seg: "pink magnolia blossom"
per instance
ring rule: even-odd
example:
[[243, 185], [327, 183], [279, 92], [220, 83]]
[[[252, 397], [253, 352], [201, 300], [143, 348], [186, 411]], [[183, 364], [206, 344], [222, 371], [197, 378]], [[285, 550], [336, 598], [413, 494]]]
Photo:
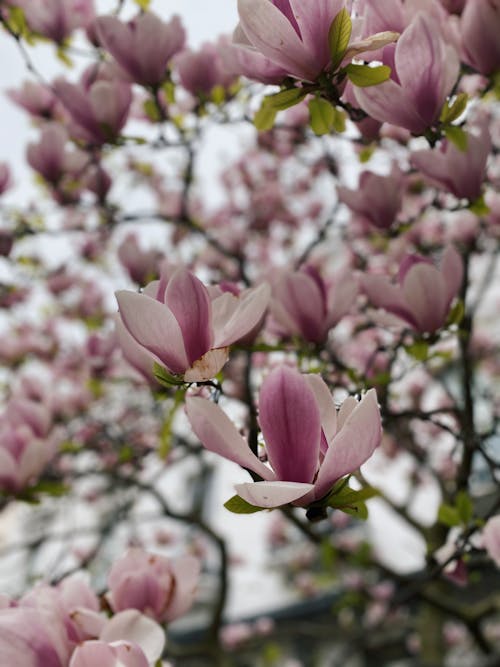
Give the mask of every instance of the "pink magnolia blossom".
[[496, 515], [488, 519], [483, 529], [483, 544], [488, 554], [498, 567], [500, 567], [500, 515]]
[[461, 16], [461, 28], [463, 48], [466, 61], [481, 74], [490, 75], [500, 68], [500, 0], [468, 0]]
[[401, 208], [403, 199], [402, 184], [402, 173], [398, 168], [394, 168], [390, 175], [384, 176], [367, 171], [362, 172], [359, 179], [359, 186], [355, 189], [350, 189], [344, 186], [337, 186], [337, 193], [339, 201], [345, 204], [364, 221], [380, 229], [387, 229], [395, 222], [397, 215]]
[[399, 272], [399, 286], [391, 284], [385, 276], [367, 274], [363, 280], [363, 288], [372, 304], [389, 312], [406, 321], [411, 327], [420, 332], [434, 333], [445, 324], [452, 301], [458, 294], [462, 283], [463, 273], [463, 261], [453, 246], [448, 246], [444, 251], [439, 268], [433, 265], [428, 259], [415, 255], [408, 255], [401, 264]]
[[445, 43], [435, 22], [423, 13], [418, 13], [403, 33], [395, 46], [391, 44], [385, 47], [383, 57], [384, 63], [391, 66], [391, 78], [381, 84], [367, 88], [355, 88], [355, 96], [360, 107], [372, 117], [381, 122], [387, 122], [407, 129], [416, 134], [420, 134], [433, 125], [439, 118], [441, 110], [457, 79], [459, 71], [459, 60], [455, 49]]
[[148, 553], [138, 548], [132, 548], [113, 564], [108, 576], [108, 588], [107, 599], [112, 609], [116, 612], [131, 608], [136, 609], [158, 621], [171, 621], [186, 613], [192, 605], [199, 577], [200, 563], [198, 559], [190, 555], [175, 559], [170, 559], [160, 555]]
[[312, 343], [320, 343], [325, 340], [330, 329], [336, 325], [350, 310], [358, 292], [357, 282], [347, 273], [337, 278], [332, 284], [328, 284], [313, 266], [307, 265], [299, 271], [282, 273], [273, 285], [272, 289], [271, 312], [282, 333], [288, 335], [297, 335]]
[[151, 354], [151, 364], [156, 361], [164, 366], [172, 374], [182, 376], [186, 382], [198, 382], [212, 378], [227, 361], [229, 346], [245, 337], [261, 319], [269, 303], [270, 289], [266, 284], [245, 291], [238, 297], [227, 292], [211, 300], [207, 288], [187, 269], [178, 269], [169, 277], [163, 272], [160, 281], [150, 283], [141, 294], [120, 290], [116, 295], [123, 324], [133, 338]]
[[465, 151], [460, 150], [448, 141], [443, 141], [440, 147], [430, 150], [415, 151], [411, 156], [410, 163], [432, 181], [449, 191], [457, 197], [474, 201], [481, 195], [481, 188], [486, 176], [486, 166], [491, 147], [491, 140], [487, 126], [483, 124], [478, 135], [467, 133], [467, 147]]
[[232, 422], [218, 406], [202, 397], [188, 397], [186, 411], [193, 430], [206, 448], [240, 465], [261, 477], [263, 481], [239, 484], [235, 487], [239, 496], [248, 502], [259, 507], [272, 508], [291, 503], [304, 507], [326, 496], [337, 480], [354, 471], [370, 457], [381, 440], [381, 423], [375, 390], [370, 390], [359, 402], [352, 398], [346, 399], [338, 413], [329, 390], [319, 375], [303, 375], [285, 365], [272, 371], [263, 382], [259, 397], [259, 421], [265, 443], [270, 468], [262, 462], [251, 450]]
[[127, 271], [131, 279], [140, 285], [143, 285], [149, 282], [158, 275], [159, 269], [159, 264], [162, 257], [161, 253], [156, 249], [143, 250], [140, 245], [135, 234], [129, 233], [119, 245], [117, 255], [121, 263]]
[[24, 667], [67, 667], [71, 649], [64, 625], [58, 615], [45, 609], [35, 609], [27, 607], [10, 607], [0, 609], [0, 656], [4, 665]]
[[226, 67], [229, 71], [233, 71], [235, 75], [242, 75], [261, 82], [265, 84], [280, 84], [287, 75], [287, 71], [262, 54], [252, 48], [249, 43], [247, 47], [243, 44], [247, 41], [244, 33], [240, 30], [236, 30], [234, 38], [236, 43], [224, 45], [221, 49], [220, 53]]
[[[243, 48], [254, 49], [286, 72], [289, 76], [308, 81], [313, 81], [331, 65], [331, 57], [328, 40], [329, 29], [335, 17], [346, 5], [350, 7], [350, 3], [343, 0], [238, 0], [238, 8], [240, 23], [235, 33], [235, 41]], [[393, 32], [374, 36], [360, 42], [351, 41], [346, 57], [378, 48], [393, 41], [397, 37]]]
[[95, 17], [93, 0], [38, 0], [34, 2], [30, 0], [18, 0], [17, 4], [23, 8], [28, 25], [34, 31], [50, 39], [59, 44], [63, 43], [75, 29], [81, 27], [86, 28]]
[[20, 89], [12, 89], [7, 91], [7, 95], [11, 100], [34, 116], [47, 119], [52, 118], [57, 103], [57, 99], [52, 91], [48, 87], [32, 81], [25, 81]]
[[54, 89], [58, 97], [70, 115], [73, 122], [72, 132], [76, 137], [97, 145], [116, 141], [127, 120], [132, 98], [130, 86], [122, 81], [99, 78], [93, 79], [86, 75], [79, 84], [73, 84], [61, 78], [54, 83]]
[[88, 162], [88, 156], [82, 151], [77, 150], [69, 151], [67, 147], [68, 137], [66, 130], [60, 125], [56, 123], [46, 123], [43, 128], [39, 143], [29, 143], [27, 150], [27, 160], [31, 167], [41, 175], [47, 181], [52, 184], [56, 184], [65, 176], [79, 176]]
[[203, 95], [208, 96], [216, 86], [220, 86], [224, 89], [228, 89], [235, 80], [234, 69], [226, 68], [226, 63], [220, 55], [220, 44], [205, 43], [198, 51], [187, 49], [181, 52], [175, 59], [175, 67], [178, 73], [182, 86], [193, 95]]
[[178, 16], [174, 16], [167, 24], [152, 12], [146, 12], [139, 15], [127, 24], [112, 16], [101, 16], [96, 21], [96, 25], [98, 37], [105, 49], [109, 51], [121, 67], [130, 77], [134, 81], [144, 86], [157, 86], [163, 81], [166, 75], [166, 67], [170, 59], [184, 47], [185, 39], [185, 31]]
[[18, 492], [35, 482], [55, 453], [55, 442], [47, 434], [50, 423], [50, 416], [44, 413], [45, 408], [32, 401], [26, 400], [12, 401], [12, 413], [7, 405], [6, 412], [0, 416], [0, 488], [12, 492]]
[[127, 641], [121, 641], [109, 643], [98, 640], [92, 640], [83, 643], [77, 647], [72, 656], [68, 667], [149, 667], [150, 664], [141, 648], [137, 645]]
[[6, 162], [0, 162], [0, 195], [7, 191], [12, 185], [12, 181], [10, 169]]

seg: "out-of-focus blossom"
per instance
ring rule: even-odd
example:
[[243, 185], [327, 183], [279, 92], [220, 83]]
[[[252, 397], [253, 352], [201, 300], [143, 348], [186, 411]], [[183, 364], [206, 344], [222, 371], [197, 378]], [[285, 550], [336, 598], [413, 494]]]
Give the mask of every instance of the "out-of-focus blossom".
[[468, 0], [461, 16], [461, 28], [463, 49], [466, 61], [477, 71], [484, 75], [491, 75], [500, 68], [500, 0]]
[[12, 185], [12, 181], [10, 169], [6, 162], [0, 162], [0, 195], [7, 191]]
[[418, 169], [433, 182], [446, 189], [457, 197], [474, 201], [481, 195], [481, 188], [486, 175], [486, 163], [491, 150], [491, 140], [487, 126], [483, 124], [478, 135], [467, 133], [467, 146], [465, 151], [460, 150], [447, 140], [443, 141], [440, 147], [430, 150], [415, 151], [411, 156], [411, 165]]
[[47, 610], [24, 607], [8, 607], [0, 610], [0, 652], [1, 658], [5, 665], [25, 667], [67, 667], [70, 656], [70, 644], [63, 622], [58, 615]]
[[80, 176], [88, 161], [88, 156], [83, 152], [78, 150], [68, 151], [67, 146], [68, 137], [65, 129], [57, 123], [47, 123], [43, 127], [39, 143], [29, 143], [27, 150], [27, 160], [31, 167], [41, 175], [45, 180], [54, 185], [58, 184], [62, 177]]
[[500, 515], [489, 518], [483, 529], [483, 544], [488, 554], [498, 567], [500, 567]]
[[117, 139], [127, 120], [132, 97], [129, 85], [122, 81], [116, 80], [97, 79], [93, 80], [89, 77], [84, 77], [79, 84], [73, 84], [61, 78], [54, 83], [54, 89], [60, 100], [69, 113], [74, 124], [70, 132], [92, 144], [101, 145], [108, 142], [113, 143]]
[[175, 559], [170, 559], [158, 554], [147, 553], [141, 549], [135, 548], [128, 550], [124, 556], [114, 562], [108, 576], [108, 602], [115, 612], [133, 608], [159, 621], [171, 621], [186, 613], [192, 605], [199, 577], [200, 563], [198, 559], [190, 555]]
[[193, 95], [209, 96], [217, 85], [226, 90], [236, 81], [234, 72], [227, 68], [225, 62], [220, 54], [219, 44], [206, 43], [197, 51], [187, 49], [181, 52], [175, 59], [175, 67], [178, 72], [182, 86]]
[[336, 325], [350, 310], [358, 292], [357, 281], [346, 273], [337, 277], [332, 284], [328, 284], [311, 264], [304, 267], [299, 271], [282, 273], [272, 285], [271, 311], [281, 333], [291, 336], [297, 335], [312, 343], [320, 343], [325, 340], [330, 329]]
[[34, 2], [30, 0], [18, 0], [17, 4], [24, 10], [27, 23], [32, 30], [59, 44], [63, 43], [76, 28], [86, 28], [93, 20], [95, 15], [93, 0], [38, 0]]
[[135, 234], [129, 233], [118, 247], [117, 255], [121, 263], [127, 271], [131, 279], [140, 285], [144, 285], [157, 277], [159, 270], [159, 264], [162, 257], [161, 253], [154, 249], [148, 250], [143, 250], [140, 246]]
[[48, 87], [32, 81], [25, 81], [20, 89], [11, 89], [7, 91], [7, 95], [11, 100], [34, 116], [46, 119], [52, 118], [57, 102], [55, 95]]
[[178, 269], [169, 277], [164, 270], [159, 281], [151, 283], [145, 289], [143, 294], [120, 290], [116, 295], [123, 324], [130, 334], [140, 345], [151, 353], [151, 359], [165, 366], [170, 373], [183, 376], [185, 382], [196, 382], [211, 379], [227, 361], [229, 346], [245, 337], [261, 319], [269, 303], [270, 290], [267, 284], [245, 291], [238, 297], [226, 292], [211, 300], [207, 288], [188, 270]]
[[439, 26], [423, 13], [419, 13], [402, 34], [396, 45], [386, 46], [383, 53], [384, 64], [391, 66], [391, 79], [376, 86], [355, 89], [355, 96], [360, 107], [372, 117], [381, 122], [387, 122], [405, 128], [414, 133], [419, 134], [423, 132], [438, 120], [443, 106], [458, 77], [459, 69], [459, 58], [454, 48], [446, 44], [439, 31]]
[[350, 189], [344, 186], [337, 186], [337, 192], [339, 201], [345, 204], [364, 221], [380, 229], [387, 229], [395, 222], [397, 215], [401, 208], [403, 199], [402, 185], [403, 175], [396, 166], [388, 176], [382, 176], [366, 170], [361, 173], [357, 189]]
[[338, 413], [329, 390], [319, 375], [304, 375], [284, 365], [272, 371], [263, 382], [259, 397], [259, 421], [265, 443], [267, 457], [270, 467], [264, 464], [251, 450], [234, 425], [219, 407], [205, 398], [187, 397], [187, 414], [194, 432], [206, 448], [256, 473], [263, 481], [239, 484], [234, 487], [241, 498], [256, 506], [270, 508], [291, 503], [304, 507], [326, 495], [338, 479], [356, 470], [371, 456], [381, 439], [381, 423], [375, 390], [370, 390], [359, 402], [352, 397], [345, 400]]
[[415, 255], [408, 255], [401, 264], [398, 277], [399, 285], [392, 285], [384, 275], [364, 275], [362, 282], [364, 290], [372, 304], [389, 312], [406, 321], [411, 327], [420, 332], [434, 333], [445, 324], [452, 301], [458, 294], [462, 283], [463, 273], [463, 261], [453, 246], [448, 246], [444, 251], [439, 268], [426, 258]]
[[173, 56], [183, 49], [185, 41], [185, 31], [178, 16], [174, 16], [167, 24], [152, 12], [146, 12], [139, 15], [127, 24], [112, 16], [103, 16], [96, 19], [97, 34], [100, 41], [105, 49], [110, 52], [120, 66], [132, 80], [144, 86], [157, 86], [165, 79], [167, 64]]

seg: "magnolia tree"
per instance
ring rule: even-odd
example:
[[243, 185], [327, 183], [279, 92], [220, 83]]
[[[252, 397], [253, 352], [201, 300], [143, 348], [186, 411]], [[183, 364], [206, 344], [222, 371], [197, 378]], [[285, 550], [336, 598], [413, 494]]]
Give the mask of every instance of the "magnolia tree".
[[[2, 412], [0, 416], [1, 567], [0, 662], [21, 667], [141, 667], [167, 665], [391, 665], [497, 665], [500, 658], [499, 580], [500, 552], [500, 336], [499, 318], [500, 159], [500, 0], [238, 0], [239, 22], [232, 33], [193, 50], [181, 19], [144, 0], [98, 4], [88, 0], [4, 0], [0, 4], [2, 39], [14, 43], [28, 77], [6, 95], [31, 120], [37, 138], [26, 147], [26, 159], [38, 182], [33, 198], [19, 191], [7, 162], [1, 166]], [[275, 597], [263, 582], [258, 592], [263, 616], [228, 613], [226, 603], [236, 559], [220, 527], [232, 514], [248, 565], [258, 550], [281, 579], [284, 595]], [[37, 57], [40, 42], [49, 42], [60, 71], [54, 79], [46, 75]], [[256, 545], [246, 533], [265, 516], [267, 543]], [[235, 489], [218, 505], [221, 459], [227, 459], [223, 480]]]

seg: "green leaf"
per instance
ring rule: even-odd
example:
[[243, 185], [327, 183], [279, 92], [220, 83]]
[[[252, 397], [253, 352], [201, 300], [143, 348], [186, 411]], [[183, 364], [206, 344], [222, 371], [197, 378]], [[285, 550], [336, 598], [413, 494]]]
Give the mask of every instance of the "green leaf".
[[266, 131], [272, 129], [277, 113], [277, 111], [264, 104], [264, 101], [260, 108], [254, 116], [253, 121], [255, 126], [257, 130], [262, 131]]
[[368, 510], [365, 501], [380, 494], [378, 490], [373, 487], [367, 486], [358, 490], [350, 488], [347, 483], [349, 478], [347, 477], [341, 480], [342, 483], [335, 486], [326, 499], [326, 504], [331, 507], [339, 510], [363, 520], [368, 517]]
[[67, 50], [67, 45], [62, 45], [57, 48], [56, 53], [57, 57], [63, 64], [69, 68], [73, 68], [74, 64], [72, 60], [69, 56]]
[[62, 482], [53, 480], [43, 480], [38, 481], [37, 484], [27, 490], [30, 496], [35, 496], [39, 494], [45, 494], [56, 497], [59, 497], [66, 494], [69, 490], [69, 487]]
[[468, 94], [463, 92], [456, 96], [454, 101], [450, 106], [448, 101], [443, 106], [439, 120], [443, 123], [450, 123], [460, 117], [464, 112], [466, 108], [468, 100]]
[[135, 4], [141, 9], [145, 11], [148, 9], [151, 3], [151, 0], [134, 0]]
[[461, 519], [459, 513], [456, 508], [450, 505], [446, 504], [441, 504], [438, 511], [438, 518], [437, 516], [439, 522], [450, 527], [457, 526], [461, 524]]
[[473, 504], [471, 499], [469, 495], [464, 491], [460, 491], [457, 495], [456, 502], [456, 506], [457, 512], [463, 524], [467, 525], [472, 518], [473, 514]]
[[464, 152], [467, 150], [468, 140], [468, 136], [466, 132], [461, 128], [457, 126], [450, 125], [444, 128], [444, 133], [446, 137], [456, 148], [462, 152]]
[[359, 152], [358, 157], [360, 163], [365, 163], [369, 161], [374, 153], [376, 148], [376, 144], [369, 144], [371, 145], [365, 147]]
[[429, 344], [425, 341], [417, 341], [409, 345], [405, 346], [405, 349], [408, 354], [418, 361], [423, 362], [428, 359], [429, 351]]
[[297, 104], [305, 98], [308, 92], [301, 88], [293, 87], [281, 91], [275, 94], [267, 96], [263, 99], [263, 104], [277, 111], [284, 110]]
[[384, 65], [373, 67], [366, 65], [351, 64], [350, 64], [345, 67], [344, 71], [351, 82], [358, 87], [367, 87], [380, 84], [390, 78], [391, 68]]
[[314, 133], [319, 136], [330, 133], [333, 127], [335, 116], [335, 109], [329, 101], [317, 97], [309, 100], [310, 126]]
[[335, 70], [341, 62], [346, 51], [350, 40], [352, 29], [352, 22], [349, 14], [344, 7], [334, 18], [330, 26], [328, 36], [328, 41], [332, 64], [332, 69]]
[[361, 502], [336, 508], [341, 511], [357, 518], [361, 520], [366, 520], [368, 517], [368, 508], [364, 502]]
[[154, 362], [153, 367], [153, 374], [156, 379], [161, 385], [166, 387], [177, 386], [181, 385], [186, 384], [182, 376], [178, 376], [170, 374], [164, 367], [156, 362]]
[[334, 106], [333, 111], [334, 109], [333, 129], [338, 133], [343, 133], [346, 129], [346, 113]]
[[226, 96], [226, 92], [223, 86], [219, 84], [219, 85], [214, 86], [210, 92], [210, 98], [213, 103], [219, 105], [225, 102]]
[[469, 210], [476, 215], [480, 217], [490, 214], [490, 208], [486, 203], [483, 195], [482, 195], [468, 206]]
[[161, 121], [161, 115], [159, 110], [154, 100], [148, 99], [143, 102], [143, 107], [144, 111], [149, 119], [155, 122]]
[[249, 503], [239, 496], [236, 495], [231, 498], [225, 503], [224, 502], [224, 507], [233, 513], [240, 514], [249, 514], [254, 513], [265, 510], [266, 508], [255, 506]]

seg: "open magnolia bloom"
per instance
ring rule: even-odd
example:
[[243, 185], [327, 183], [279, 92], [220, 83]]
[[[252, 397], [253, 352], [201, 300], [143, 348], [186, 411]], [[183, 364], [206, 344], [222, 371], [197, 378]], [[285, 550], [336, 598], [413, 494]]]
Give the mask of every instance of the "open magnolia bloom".
[[387, 277], [378, 275], [366, 275], [363, 279], [363, 288], [372, 304], [394, 314], [420, 333], [433, 333], [445, 325], [452, 301], [458, 296], [463, 278], [463, 261], [457, 250], [451, 245], [444, 250], [439, 267], [435, 266], [429, 259], [418, 255], [408, 255], [401, 263], [398, 276], [399, 285], [391, 284]]
[[263, 481], [235, 485], [238, 495], [252, 505], [263, 508], [272, 508], [292, 503], [303, 508], [325, 497], [340, 478], [356, 470], [371, 456], [381, 439], [381, 421], [375, 390], [369, 390], [359, 403], [353, 396], [346, 399], [338, 412], [328, 387], [319, 375], [303, 375], [285, 365], [272, 371], [263, 382], [259, 397], [259, 420], [264, 440], [269, 466], [263, 463], [251, 450], [232, 422], [218, 406], [202, 397], [188, 397], [186, 410], [193, 430], [207, 449], [237, 463], [260, 477]]
[[212, 298], [205, 285], [188, 270], [179, 267], [169, 277], [163, 270], [161, 279], [149, 284], [142, 294], [123, 290], [116, 293], [121, 319], [125, 328], [137, 343], [151, 355], [151, 369], [155, 361], [165, 367], [169, 373], [181, 377], [187, 382], [205, 381], [215, 376], [221, 369], [228, 359], [228, 347], [246, 336], [261, 322], [270, 300], [270, 287], [266, 284], [244, 291], [238, 296], [225, 292]]

